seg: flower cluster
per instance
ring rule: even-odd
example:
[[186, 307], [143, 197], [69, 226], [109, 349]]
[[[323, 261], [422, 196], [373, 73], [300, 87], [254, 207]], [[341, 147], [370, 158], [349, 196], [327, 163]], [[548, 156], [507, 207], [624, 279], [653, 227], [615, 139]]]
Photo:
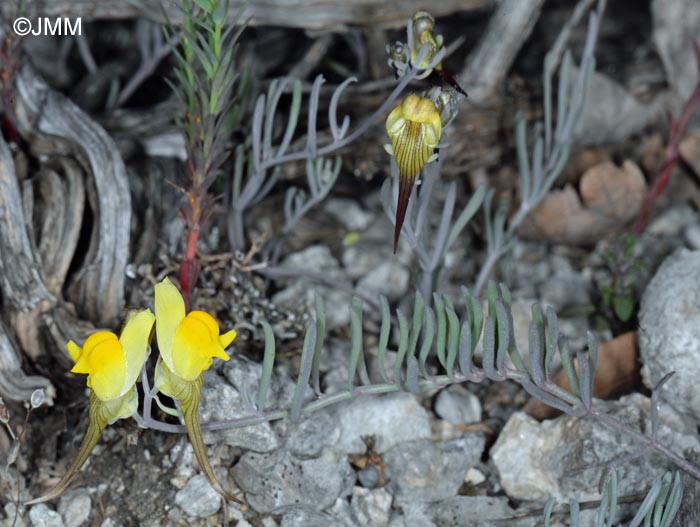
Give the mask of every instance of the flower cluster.
[[[434, 86], [421, 95], [410, 94], [388, 115], [385, 126], [392, 144], [384, 145], [387, 152], [395, 158], [399, 173], [399, 185], [394, 238], [394, 249], [395, 253], [411, 195], [418, 173], [428, 164], [437, 159], [437, 153], [443, 130], [457, 114], [457, 91], [466, 97], [466, 93], [442, 64], [442, 59], [445, 54], [443, 35], [435, 34], [435, 18], [426, 11], [417, 11], [407, 24], [407, 43], [399, 42], [387, 46], [388, 64], [393, 68], [397, 78], [404, 77], [409, 72], [417, 79], [430, 78]], [[440, 86], [444, 80], [450, 87], [445, 88]]]
[[157, 340], [160, 354], [156, 368], [155, 384], [157, 389], [178, 401], [194, 452], [206, 477], [214, 488], [227, 499], [241, 502], [222, 489], [216, 479], [207, 457], [201, 434], [198, 412], [204, 371], [211, 367], [214, 357], [226, 361], [230, 358], [225, 350], [237, 336], [234, 329], [221, 335], [216, 320], [208, 313], [201, 311], [186, 312], [184, 299], [170, 279], [166, 278], [155, 286], [155, 315], [149, 308], [130, 312], [119, 337], [111, 331], [98, 331], [89, 336], [81, 347], [72, 341], [68, 342], [67, 349], [75, 364], [71, 371], [87, 375], [87, 385], [91, 390], [88, 430], [74, 459], [63, 477], [47, 495], [25, 503], [29, 505], [50, 500], [62, 493], [87, 459], [106, 425], [118, 420], [134, 416], [138, 409], [138, 395], [135, 385], [149, 354], [152, 331], [155, 322]]
[[[403, 77], [408, 70], [409, 65], [423, 71], [415, 76], [420, 79], [428, 77], [433, 71], [441, 68], [440, 56], [444, 55], [443, 39], [442, 35], [435, 35], [433, 31], [435, 23], [434, 18], [426, 11], [419, 11], [409, 20], [406, 43], [398, 41], [391, 45], [386, 46], [389, 66], [393, 68], [397, 78]], [[430, 66], [436, 61], [437, 65]]]

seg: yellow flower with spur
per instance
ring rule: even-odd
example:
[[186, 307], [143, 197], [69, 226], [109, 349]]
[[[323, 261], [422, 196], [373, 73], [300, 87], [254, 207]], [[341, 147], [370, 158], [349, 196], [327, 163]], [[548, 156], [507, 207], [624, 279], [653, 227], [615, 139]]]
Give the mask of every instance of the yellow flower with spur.
[[438, 158], [434, 151], [438, 146], [442, 131], [442, 125], [440, 112], [435, 104], [430, 98], [420, 97], [414, 94], [409, 94], [403, 100], [389, 115], [386, 121], [386, 129], [391, 141], [391, 145], [385, 145], [387, 152], [395, 157], [399, 170], [399, 192], [396, 213], [394, 240], [394, 253], [396, 253], [398, 242], [404, 220], [407, 207], [417, 174], [424, 166]]
[[147, 357], [151, 333], [155, 318], [150, 309], [130, 311], [120, 337], [109, 331], [98, 331], [89, 336], [81, 348], [73, 341], [68, 342], [67, 348], [76, 365], [70, 370], [74, 373], [87, 374], [87, 385], [91, 388], [89, 414], [89, 425], [78, 452], [62, 478], [45, 496], [24, 503], [30, 505], [51, 500], [60, 495], [70, 483], [87, 459], [98, 441], [103, 428], [117, 420], [129, 418], [137, 412], [138, 398], [135, 384]]
[[243, 504], [241, 500], [226, 492], [220, 485], [215, 476], [208, 459], [202, 435], [198, 412], [203, 382], [203, 372], [211, 366], [214, 356], [228, 362], [229, 358], [225, 350], [233, 341], [237, 335], [234, 329], [221, 335], [216, 320], [208, 313], [201, 311], [186, 312], [184, 300], [180, 292], [169, 279], [166, 278], [155, 287], [156, 333], [160, 354], [155, 373], [155, 386], [162, 392], [178, 401], [190, 441], [196, 457], [205, 476], [213, 488], [225, 498]]

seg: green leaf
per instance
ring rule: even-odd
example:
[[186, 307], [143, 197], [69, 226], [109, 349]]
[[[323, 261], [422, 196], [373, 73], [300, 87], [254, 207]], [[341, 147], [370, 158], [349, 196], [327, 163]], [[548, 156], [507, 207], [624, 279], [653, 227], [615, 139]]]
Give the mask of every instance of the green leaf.
[[633, 312], [634, 306], [634, 298], [630, 293], [625, 295], [616, 295], [613, 299], [613, 308], [617, 317], [623, 322], [627, 322], [631, 317]]
[[637, 242], [637, 238], [634, 234], [630, 234], [623, 238], [624, 252], [625, 257], [632, 258]]
[[216, 3], [210, 0], [194, 0], [195, 2], [201, 9], [210, 14], [216, 9]]

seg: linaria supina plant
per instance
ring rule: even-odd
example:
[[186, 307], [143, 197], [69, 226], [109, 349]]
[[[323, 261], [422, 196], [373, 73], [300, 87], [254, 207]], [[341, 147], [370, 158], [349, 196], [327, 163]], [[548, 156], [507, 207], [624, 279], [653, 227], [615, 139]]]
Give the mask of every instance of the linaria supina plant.
[[151, 332], [155, 318], [149, 309], [130, 312], [119, 338], [111, 331], [97, 331], [86, 340], [82, 348], [72, 341], [68, 342], [67, 348], [76, 365], [70, 370], [74, 373], [88, 374], [87, 385], [91, 388], [89, 414], [89, 425], [80, 447], [65, 474], [48, 493], [25, 504], [30, 505], [48, 501], [58, 497], [66, 488], [73, 479], [87, 459], [97, 443], [104, 428], [119, 419], [126, 419], [136, 414], [138, 407], [138, 398], [135, 384], [147, 357]]
[[156, 332], [160, 354], [155, 373], [155, 387], [163, 393], [178, 400], [188, 435], [196, 457], [205, 476], [214, 489], [225, 498], [243, 504], [242, 501], [224, 490], [217, 480], [208, 459], [202, 435], [199, 417], [199, 408], [203, 379], [203, 372], [211, 366], [214, 356], [228, 362], [230, 358], [225, 350], [236, 338], [236, 330], [231, 330], [221, 335], [216, 320], [208, 313], [201, 311], [186, 312], [184, 299], [170, 279], [166, 278], [155, 287]]
[[[376, 121], [386, 115], [406, 87], [415, 79], [426, 79], [441, 62], [447, 51], [441, 43], [442, 38], [422, 43], [420, 39], [427, 36], [414, 30], [414, 16], [407, 20], [406, 43], [400, 42], [387, 46], [388, 62], [399, 80], [394, 88], [378, 108], [351, 132], [349, 115], [339, 119], [336, 111], [343, 90], [358, 79], [349, 76], [334, 89], [328, 108], [329, 142], [320, 145], [319, 136], [317, 122], [322, 87], [325, 82], [323, 75], [318, 75], [313, 82], [308, 99], [307, 130], [304, 147], [294, 151], [287, 151], [294, 142], [302, 99], [302, 82], [288, 78], [272, 80], [267, 93], [259, 95], [255, 104], [249, 141], [237, 147], [234, 164], [231, 200], [231, 211], [228, 224], [229, 237], [232, 247], [242, 251], [246, 247], [245, 214], [250, 207], [262, 201], [272, 190], [277, 182], [281, 164], [297, 161], [306, 161], [307, 190], [294, 186], [288, 188], [283, 202], [284, 223], [277, 236], [270, 240], [263, 252], [267, 254], [268, 263], [278, 261], [280, 236], [288, 235], [306, 213], [325, 199], [337, 179], [340, 168], [339, 157], [335, 161], [325, 158], [345, 147], [367, 132]], [[288, 114], [279, 116], [277, 109], [282, 96], [291, 86], [292, 99]], [[281, 271], [273, 265], [268, 265], [260, 271], [272, 279]], [[278, 144], [273, 144], [278, 130], [282, 132]], [[279, 129], [277, 121], [280, 117], [287, 124]], [[412, 59], [409, 50], [415, 47], [416, 51]]]
[[[512, 369], [504, 359], [511, 354], [514, 364], [519, 354], [513, 338], [509, 294], [502, 290], [500, 299], [494, 285], [490, 288], [489, 313], [483, 318], [477, 298], [467, 297], [467, 312], [461, 321], [451, 300], [435, 293], [434, 310], [417, 294], [413, 317], [397, 313], [399, 341], [392, 377], [381, 371], [384, 383], [372, 384], [366, 370], [363, 347], [362, 303], [354, 298], [351, 308], [351, 351], [346, 392], [323, 395], [319, 378], [320, 353], [323, 349], [325, 315], [319, 299], [315, 322], [310, 322], [304, 342], [299, 376], [290, 409], [265, 409], [265, 401], [272, 375], [275, 355], [273, 330], [264, 322], [266, 341], [263, 371], [258, 391], [257, 408], [248, 416], [226, 423], [210, 423], [210, 429], [222, 429], [287, 417], [296, 420], [317, 409], [354, 397], [403, 390], [424, 393], [452, 383], [511, 380], [519, 381], [533, 395], [537, 394], [559, 408], [568, 408], [573, 415], [604, 419], [593, 407], [591, 386], [595, 364], [595, 345], [591, 344], [588, 358], [583, 353], [576, 355], [580, 366], [573, 394], [562, 393], [550, 382], [551, 350], [559, 345], [555, 316], [547, 313], [546, 325], [542, 313], [533, 310], [533, 324], [530, 328], [530, 361], [522, 361]], [[189, 433], [194, 428], [200, 437], [198, 411], [202, 372], [210, 367], [214, 356], [228, 360], [225, 349], [235, 337], [234, 331], [220, 335], [218, 326], [211, 316], [202, 312], [187, 312], [183, 301], [174, 285], [167, 280], [158, 286], [169, 285], [175, 293], [173, 305], [165, 304], [170, 316], [169, 343], [159, 335], [161, 355], [156, 376], [156, 387], [176, 397], [175, 391], [182, 384], [188, 387], [187, 397], [197, 398], [197, 404], [189, 404], [194, 410], [195, 428], [188, 423], [184, 403], [180, 400]], [[378, 353], [382, 370], [392, 327], [388, 301], [382, 299], [382, 323]], [[459, 231], [441, 228], [443, 241], [435, 247], [447, 247]], [[648, 512], [657, 496], [666, 496], [661, 483], [653, 487], [653, 499], [644, 500]], [[209, 478], [211, 471], [202, 444], [197, 458]], [[319, 399], [308, 403], [305, 393], [310, 379]], [[561, 360], [569, 365], [569, 375], [575, 375], [572, 360], [567, 350]], [[481, 341], [482, 359], [471, 360]], [[572, 506], [571, 525], [576, 525], [578, 509]], [[426, 172], [439, 170], [439, 164], [434, 162]], [[434, 349], [437, 360], [426, 362]], [[614, 522], [614, 514], [610, 512], [608, 527]], [[615, 492], [611, 490], [607, 499], [614, 500]], [[363, 385], [355, 385], [356, 373]], [[661, 450], [654, 437], [650, 442]], [[428, 94], [435, 104], [440, 108], [439, 102]], [[157, 297], [158, 321], [161, 316]], [[454, 200], [446, 210], [452, 211]], [[442, 248], [434, 254], [442, 254]]]
[[[391, 177], [385, 181], [380, 194], [382, 205], [388, 218], [394, 223], [395, 231], [401, 233], [416, 257], [419, 269], [420, 289], [425, 299], [431, 299], [433, 292], [439, 284], [445, 256], [484, 201], [486, 190], [483, 185], [476, 188], [465, 206], [454, 216], [458, 186], [456, 181], [449, 182], [444, 190], [445, 199], [438, 205], [442, 211], [439, 223], [434, 226], [427, 220], [433, 200], [435, 188], [441, 186], [439, 176], [442, 154], [449, 145], [443, 139], [445, 130], [457, 115], [461, 90], [440, 86], [433, 86], [418, 96], [432, 101], [439, 113], [441, 130], [440, 137], [435, 149], [440, 149], [440, 155], [432, 162], [425, 163], [419, 171], [421, 182], [420, 188], [415, 175], [415, 184], [406, 185], [399, 162], [391, 164]], [[407, 21], [407, 42], [397, 42], [387, 47], [388, 62], [398, 77], [405, 81], [407, 73], [412, 71], [420, 78], [426, 78], [441, 65], [446, 49], [436, 47], [443, 42], [443, 38], [434, 36], [432, 17], [424, 12], [418, 13]], [[407, 194], [405, 210], [399, 223], [400, 194]], [[417, 69], [428, 55], [434, 59], [422, 69]], [[387, 129], [391, 136], [393, 122], [387, 122]], [[395, 148], [391, 146], [388, 150], [391, 154]]]

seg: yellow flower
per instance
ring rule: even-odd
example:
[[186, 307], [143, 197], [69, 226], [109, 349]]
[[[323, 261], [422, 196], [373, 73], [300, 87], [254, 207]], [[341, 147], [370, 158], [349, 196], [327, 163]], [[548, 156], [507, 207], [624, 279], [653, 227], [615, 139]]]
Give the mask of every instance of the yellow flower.
[[223, 489], [217, 480], [208, 459], [202, 435], [198, 411], [203, 383], [203, 372], [212, 365], [213, 356], [228, 361], [229, 357], [224, 350], [237, 337], [234, 329], [220, 336], [218, 324], [214, 318], [206, 312], [194, 311], [186, 314], [183, 297], [169, 279], [165, 279], [155, 287], [156, 332], [160, 354], [155, 373], [155, 387], [178, 401], [193, 450], [203, 472], [212, 487], [225, 498], [242, 504], [243, 502]]
[[151, 331], [155, 318], [150, 309], [134, 312], [127, 320], [120, 336], [108, 331], [98, 331], [89, 336], [82, 348], [72, 341], [68, 341], [67, 348], [76, 365], [70, 370], [74, 373], [83, 373], [88, 375], [87, 384], [101, 401], [108, 402], [124, 396], [135, 384], [146, 358]]
[[228, 361], [229, 357], [224, 350], [237, 337], [234, 329], [220, 336], [217, 322], [211, 315], [202, 311], [193, 311], [186, 315], [184, 301], [181, 294], [167, 277], [155, 287], [156, 332], [161, 357], [170, 371], [186, 381], [192, 381], [198, 378], [200, 374], [211, 366], [213, 357]]
[[417, 174], [426, 164], [437, 158], [434, 152], [438, 146], [442, 131], [442, 126], [440, 113], [435, 103], [431, 99], [409, 94], [404, 99], [389, 115], [386, 121], [386, 129], [392, 144], [386, 146], [387, 151], [395, 157], [400, 172], [399, 187], [399, 193], [396, 214], [394, 245], [395, 253], [407, 206]]
[[120, 337], [109, 331], [99, 331], [88, 337], [82, 348], [72, 341], [68, 341], [67, 348], [71, 356], [76, 363], [71, 372], [88, 374], [87, 383], [92, 390], [89, 409], [89, 425], [80, 447], [64, 475], [48, 493], [41, 497], [26, 502], [25, 507], [54, 499], [64, 491], [78, 472], [99, 440], [102, 431], [108, 423], [134, 415], [137, 411], [138, 399], [135, 384], [147, 356], [151, 332], [155, 317], [149, 309], [131, 312], [128, 316]]

